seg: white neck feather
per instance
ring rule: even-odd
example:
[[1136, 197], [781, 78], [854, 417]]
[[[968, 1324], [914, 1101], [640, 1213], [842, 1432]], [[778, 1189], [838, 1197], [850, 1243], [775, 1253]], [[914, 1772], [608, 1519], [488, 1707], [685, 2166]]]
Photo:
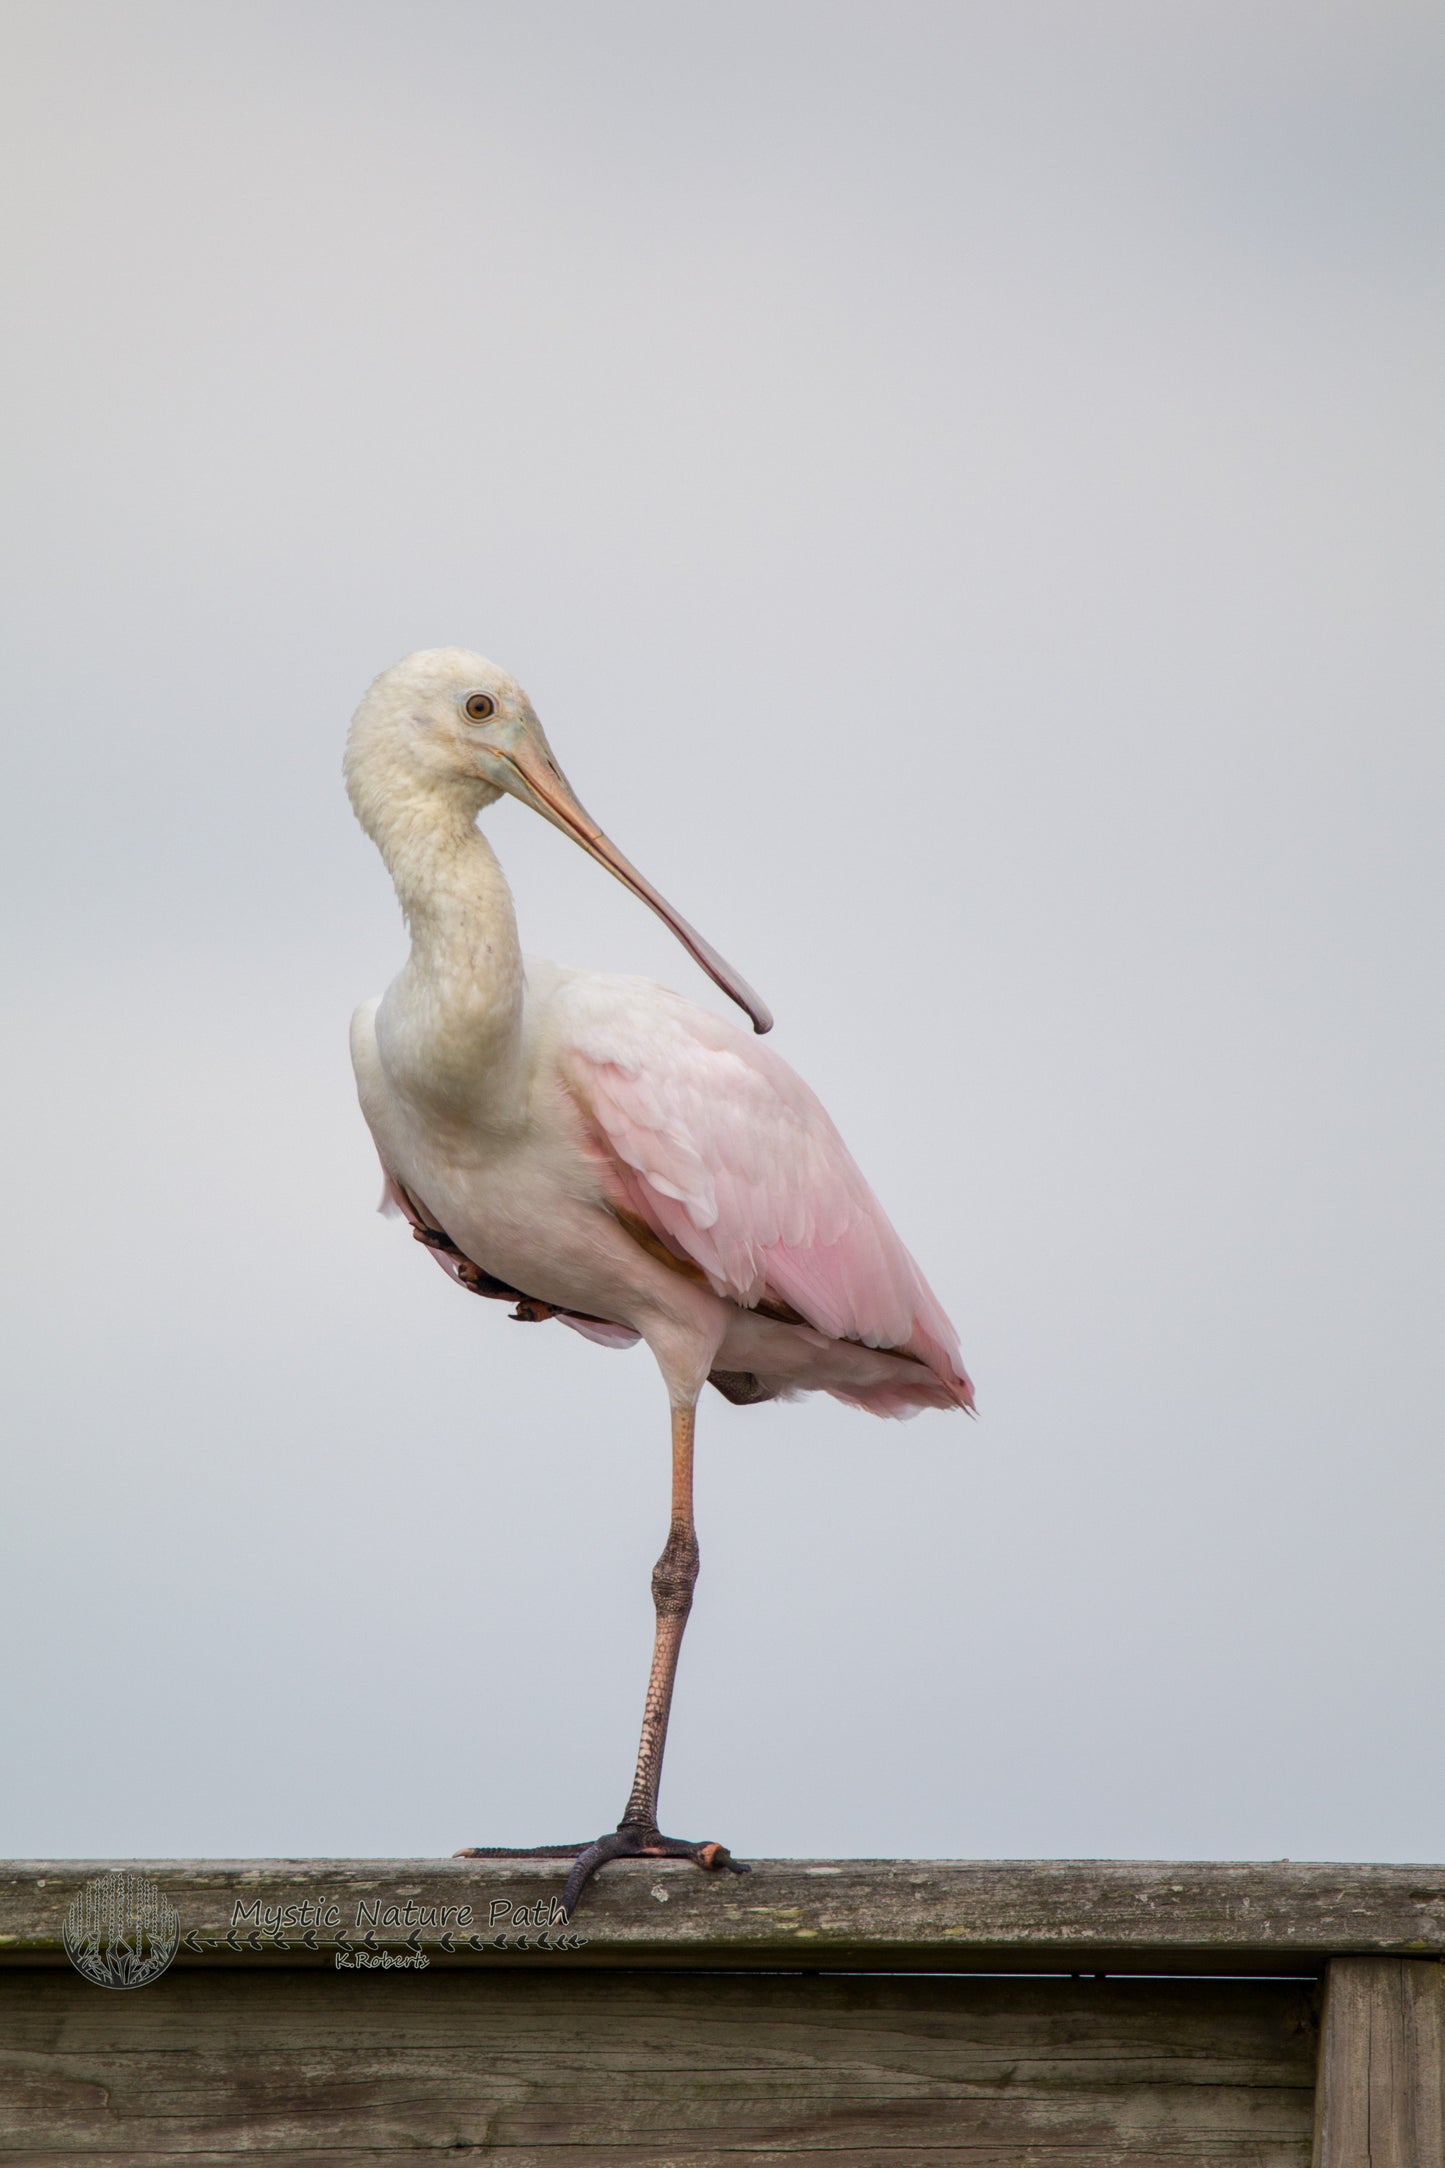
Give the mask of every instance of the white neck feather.
[[419, 1072], [445, 1096], [474, 1101], [489, 1085], [499, 1088], [520, 1039], [524, 975], [511, 892], [493, 850], [474, 825], [475, 807], [442, 793], [417, 789], [370, 809], [366, 824], [385, 861], [405, 917], [411, 942], [410, 959], [385, 998], [403, 1044], [396, 1047], [419, 1058]]

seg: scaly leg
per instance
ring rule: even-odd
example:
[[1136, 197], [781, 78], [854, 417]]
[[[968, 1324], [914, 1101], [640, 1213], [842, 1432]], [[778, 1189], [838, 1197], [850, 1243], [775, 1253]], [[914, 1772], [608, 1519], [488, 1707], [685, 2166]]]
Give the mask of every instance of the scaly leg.
[[660, 1779], [678, 1660], [700, 1564], [693, 1506], [694, 1408], [672, 1410], [672, 1489], [670, 1526], [667, 1541], [652, 1573], [651, 1585], [656, 1615], [654, 1650], [645, 1702], [635, 1776], [620, 1828], [638, 1827], [655, 1830]]
[[[657, 1804], [676, 1669], [700, 1563], [693, 1508], [694, 1406], [672, 1410], [672, 1509], [668, 1539], [652, 1573], [652, 1588], [656, 1617], [654, 1652], [645, 1703], [635, 1776], [624, 1816], [616, 1831], [585, 1847], [575, 1859], [564, 1888], [562, 1906], [569, 1917], [589, 1876], [611, 1859], [630, 1857], [686, 1857], [705, 1869], [747, 1872], [721, 1844], [663, 1837], [657, 1826]], [[457, 1857], [506, 1857], [565, 1856], [562, 1847], [544, 1847], [532, 1852], [473, 1847]]]

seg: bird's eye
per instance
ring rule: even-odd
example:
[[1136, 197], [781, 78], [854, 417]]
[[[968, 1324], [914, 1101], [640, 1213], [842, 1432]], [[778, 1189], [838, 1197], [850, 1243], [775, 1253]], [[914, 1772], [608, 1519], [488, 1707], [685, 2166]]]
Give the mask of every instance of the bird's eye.
[[493, 697], [483, 692], [475, 692], [467, 697], [464, 703], [464, 711], [468, 718], [477, 721], [485, 720], [496, 713], [496, 702]]

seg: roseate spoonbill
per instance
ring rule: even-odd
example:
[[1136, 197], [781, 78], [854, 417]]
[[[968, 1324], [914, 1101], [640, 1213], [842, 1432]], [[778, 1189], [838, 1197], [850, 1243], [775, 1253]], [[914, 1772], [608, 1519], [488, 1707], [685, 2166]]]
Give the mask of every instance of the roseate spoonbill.
[[657, 1624], [634, 1783], [618, 1830], [587, 1846], [471, 1850], [457, 1856], [576, 1856], [563, 1895], [568, 1913], [593, 1868], [617, 1857], [678, 1856], [743, 1872], [722, 1845], [665, 1838], [657, 1825], [658, 1788], [677, 1661], [699, 1565], [692, 1492], [695, 1406], [706, 1382], [745, 1404], [818, 1389], [881, 1415], [973, 1407], [954, 1331], [813, 1093], [784, 1062], [737, 1025], [641, 978], [568, 971], [521, 955], [510, 890], [476, 817], [506, 792], [561, 829], [656, 912], [761, 1035], [772, 1023], [760, 999], [619, 853], [577, 801], [519, 684], [491, 662], [460, 648], [413, 653], [375, 680], [351, 722], [344, 769], [353, 809], [388, 866], [410, 935], [410, 957], [383, 997], [357, 1011], [350, 1036], [360, 1101], [384, 1169], [384, 1201], [462, 1287], [516, 1303], [516, 1318], [556, 1320], [609, 1347], [646, 1342], [663, 1376], [672, 1414], [671, 1528], [651, 1580]]

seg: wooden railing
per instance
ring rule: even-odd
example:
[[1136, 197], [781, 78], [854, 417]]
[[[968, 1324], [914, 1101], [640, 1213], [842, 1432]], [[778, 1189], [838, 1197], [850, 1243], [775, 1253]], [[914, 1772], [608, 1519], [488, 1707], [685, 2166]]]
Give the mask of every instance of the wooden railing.
[[[1335, 2168], [1445, 2168], [1445, 1868], [1289, 1863], [763, 1861], [747, 1877], [706, 1876], [686, 1862], [613, 1865], [588, 1889], [574, 1921], [559, 1918], [555, 1862], [317, 1861], [28, 1863], [0, 1867], [0, 2156], [73, 2163], [303, 2161], [334, 2168], [434, 2154], [591, 2168], [715, 2168], [826, 2152], [830, 2168], [958, 2162], [972, 2168], [1098, 2168], [1106, 2162]], [[66, 1956], [65, 1919], [83, 1886], [119, 1871], [156, 1884], [175, 1913], [176, 1954], [148, 1983], [117, 1993], [92, 1985]]]

